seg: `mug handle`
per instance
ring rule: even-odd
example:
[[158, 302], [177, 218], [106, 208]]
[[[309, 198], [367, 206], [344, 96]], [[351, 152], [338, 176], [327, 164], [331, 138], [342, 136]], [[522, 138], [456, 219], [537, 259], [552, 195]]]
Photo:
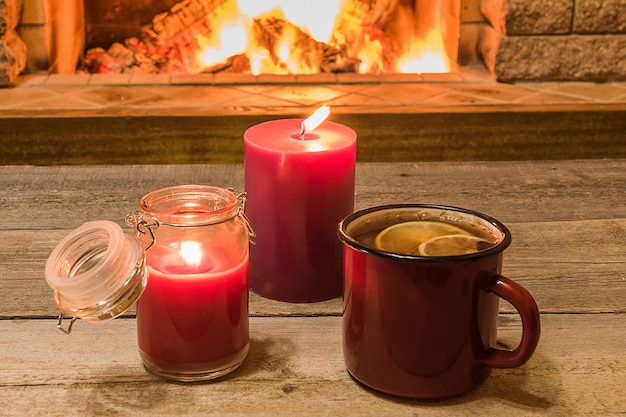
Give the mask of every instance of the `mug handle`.
[[539, 340], [540, 332], [540, 317], [537, 305], [533, 297], [525, 288], [506, 277], [498, 275], [491, 282], [486, 290], [493, 293], [507, 301], [516, 308], [522, 320], [522, 335], [521, 340], [517, 348], [513, 350], [504, 350], [493, 348], [489, 349], [483, 361], [486, 366], [494, 368], [508, 368], [519, 367], [528, 361], [534, 352]]

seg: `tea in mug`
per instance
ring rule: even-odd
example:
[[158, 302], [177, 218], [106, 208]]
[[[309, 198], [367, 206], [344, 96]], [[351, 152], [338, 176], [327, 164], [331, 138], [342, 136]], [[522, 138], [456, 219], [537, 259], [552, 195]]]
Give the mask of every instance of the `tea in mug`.
[[377, 230], [370, 230], [356, 239], [363, 244], [383, 251], [406, 255], [433, 257], [444, 256], [457, 256], [480, 252], [490, 249], [498, 243], [499, 239], [485, 228], [458, 221], [453, 223], [442, 220], [427, 219], [429, 220], [418, 220], [402, 221]]

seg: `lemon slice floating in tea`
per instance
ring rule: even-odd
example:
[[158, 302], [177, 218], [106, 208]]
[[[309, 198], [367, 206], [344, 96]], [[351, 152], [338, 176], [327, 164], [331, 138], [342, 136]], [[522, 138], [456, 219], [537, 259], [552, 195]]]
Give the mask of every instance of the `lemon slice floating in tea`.
[[420, 244], [418, 248], [419, 255], [426, 256], [454, 256], [475, 253], [492, 247], [493, 243], [479, 237], [465, 234], [454, 234], [450, 235], [435, 237]]
[[409, 221], [390, 226], [380, 232], [375, 239], [375, 244], [376, 248], [385, 251], [408, 255], [418, 255], [421, 244], [436, 237], [450, 235], [464, 235], [471, 236], [465, 230], [453, 225], [447, 223], [432, 221]]

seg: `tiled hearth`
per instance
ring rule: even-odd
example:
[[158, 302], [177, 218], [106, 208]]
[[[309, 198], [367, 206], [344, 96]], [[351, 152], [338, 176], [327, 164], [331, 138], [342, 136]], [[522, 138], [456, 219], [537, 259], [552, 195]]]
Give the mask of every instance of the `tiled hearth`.
[[159, 75], [144, 76], [46, 75], [21, 76], [16, 86], [0, 90], [0, 164], [128, 164], [241, 163], [243, 159], [242, 135], [248, 127], [266, 120], [284, 117], [305, 117], [322, 104], [331, 105], [331, 120], [352, 126], [359, 134], [357, 159], [364, 162], [619, 158], [626, 158], [626, 82], [594, 83], [578, 82], [520, 83], [512, 84], [498, 83], [483, 72], [465, 70], [456, 74], [372, 76], [328, 74], [304, 77], [200, 76], [186, 77]]
[[579, 82], [559, 83], [555, 82], [506, 84], [497, 82], [480, 71], [465, 70], [458, 74], [390, 75], [380, 77], [350, 74], [337, 75], [331, 74], [308, 76], [221, 76], [119, 75], [38, 75], [22, 76], [14, 87], [0, 90], [0, 117], [45, 116], [185, 115], [285, 114], [304, 115], [313, 107], [326, 103], [330, 105], [334, 112], [356, 114], [375, 112], [401, 112], [462, 111], [486, 109], [565, 108], [592, 106], [626, 107], [626, 82], [593, 83]]

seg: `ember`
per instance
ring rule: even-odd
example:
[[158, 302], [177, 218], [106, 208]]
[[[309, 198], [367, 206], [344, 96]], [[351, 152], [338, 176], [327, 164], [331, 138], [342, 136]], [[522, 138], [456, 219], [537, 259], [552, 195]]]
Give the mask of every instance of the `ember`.
[[424, 1], [416, 0], [323, 0], [312, 2], [289, 0], [183, 0], [166, 12], [155, 16], [151, 24], [143, 27], [141, 38], [129, 38], [123, 43], [115, 43], [107, 50], [96, 48], [88, 50], [82, 62], [80, 71], [92, 73], [155, 73], [188, 74], [229, 72], [240, 73], [305, 74], [327, 72], [390, 73], [407, 72], [450, 72], [455, 64], [447, 55], [456, 56], [456, 52], [449, 54], [451, 47], [446, 44], [445, 15], [459, 3], [454, 0]]

